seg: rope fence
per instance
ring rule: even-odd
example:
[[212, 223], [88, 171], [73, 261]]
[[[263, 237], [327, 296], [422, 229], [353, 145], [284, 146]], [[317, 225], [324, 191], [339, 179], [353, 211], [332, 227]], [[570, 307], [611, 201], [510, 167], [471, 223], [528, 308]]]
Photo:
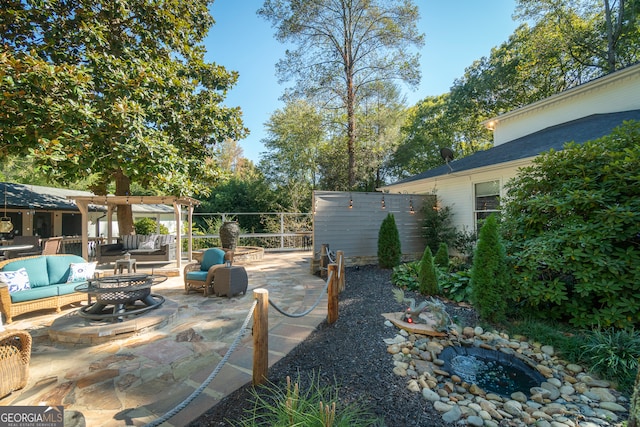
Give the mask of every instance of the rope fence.
[[327, 322], [332, 325], [338, 318], [338, 295], [344, 288], [344, 255], [342, 251], [337, 251], [336, 255], [338, 263], [332, 261], [327, 267], [327, 278], [324, 287], [310, 308], [301, 313], [288, 313], [268, 298], [268, 291], [262, 287], [254, 290], [254, 301], [239, 331], [229, 349], [204, 382], [182, 402], [159, 418], [145, 425], [144, 427], [155, 427], [167, 421], [185, 408], [203, 392], [215, 378], [224, 366], [241, 341], [247, 331], [249, 322], [253, 317], [253, 329], [252, 327], [254, 349], [253, 362], [253, 386], [264, 383], [267, 379], [268, 365], [268, 306], [272, 307], [282, 315], [292, 318], [299, 318], [307, 315], [317, 308], [321, 301], [324, 293], [328, 292], [328, 307]]

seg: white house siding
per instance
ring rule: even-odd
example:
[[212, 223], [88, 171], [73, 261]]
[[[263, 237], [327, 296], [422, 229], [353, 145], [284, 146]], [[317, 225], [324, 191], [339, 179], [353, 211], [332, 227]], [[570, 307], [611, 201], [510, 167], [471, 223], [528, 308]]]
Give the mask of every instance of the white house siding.
[[618, 112], [640, 109], [640, 63], [592, 81], [532, 104], [504, 114], [487, 122], [487, 126], [494, 129], [494, 147], [502, 144], [533, 133], [546, 128], [595, 114]]
[[397, 184], [392, 187], [394, 192], [413, 194], [435, 194], [441, 206], [449, 206], [453, 214], [453, 224], [460, 230], [474, 231], [475, 227], [474, 210], [474, 186], [478, 183], [500, 180], [501, 198], [505, 196], [505, 184], [511, 179], [517, 175], [518, 168], [531, 164], [531, 158], [480, 169], [467, 171], [456, 174], [454, 170], [449, 174], [433, 178], [415, 181], [404, 184]]

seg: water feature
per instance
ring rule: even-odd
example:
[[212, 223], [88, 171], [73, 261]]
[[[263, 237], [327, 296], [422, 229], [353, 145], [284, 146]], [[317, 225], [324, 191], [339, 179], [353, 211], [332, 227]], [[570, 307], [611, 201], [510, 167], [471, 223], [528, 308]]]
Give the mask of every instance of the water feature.
[[475, 384], [488, 392], [492, 392], [507, 397], [518, 390], [528, 395], [530, 388], [539, 386], [545, 379], [538, 371], [528, 365], [513, 354], [507, 354], [500, 351], [490, 350], [477, 347], [451, 346], [444, 349], [438, 358], [445, 362], [443, 368], [450, 373], [457, 375], [464, 381], [470, 384]]

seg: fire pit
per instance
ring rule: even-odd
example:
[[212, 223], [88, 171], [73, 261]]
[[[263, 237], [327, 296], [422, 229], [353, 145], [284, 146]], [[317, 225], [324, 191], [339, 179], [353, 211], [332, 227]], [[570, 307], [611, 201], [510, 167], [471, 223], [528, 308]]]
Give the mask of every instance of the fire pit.
[[[164, 282], [168, 277], [160, 275], [136, 274], [125, 274], [90, 280], [84, 284], [77, 286], [74, 290], [89, 294], [89, 305], [80, 309], [79, 314], [83, 317], [93, 320], [106, 320], [123, 321], [123, 318], [141, 314], [149, 310], [159, 307], [166, 300], [162, 296], [151, 294], [151, 286]], [[96, 302], [92, 304], [91, 298], [96, 297]]]

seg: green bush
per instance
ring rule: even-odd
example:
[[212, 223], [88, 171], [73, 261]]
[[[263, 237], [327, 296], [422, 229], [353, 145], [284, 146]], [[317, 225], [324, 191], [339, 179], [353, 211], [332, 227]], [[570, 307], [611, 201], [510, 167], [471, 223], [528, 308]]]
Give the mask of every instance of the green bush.
[[420, 267], [418, 279], [419, 279], [419, 290], [422, 295], [438, 295], [438, 280], [435, 266], [431, 250], [427, 245], [420, 262]]
[[489, 321], [500, 321], [504, 319], [506, 314], [507, 304], [505, 296], [508, 295], [507, 285], [505, 249], [500, 239], [496, 216], [491, 214], [484, 222], [480, 231], [471, 273], [471, 295], [474, 306], [481, 317]]
[[449, 299], [456, 302], [469, 302], [471, 299], [471, 290], [470, 281], [471, 275], [468, 270], [462, 270], [453, 272], [443, 271], [438, 277], [438, 282], [440, 290], [440, 294]]
[[448, 270], [449, 266], [449, 252], [447, 244], [443, 241], [439, 246], [439, 247], [434, 257], [434, 261], [435, 265], [444, 269], [444, 270]]
[[535, 159], [530, 167], [523, 168], [517, 177], [508, 184], [507, 200], [504, 205], [502, 231], [513, 274], [511, 295], [527, 310], [558, 319], [568, 320], [576, 326], [585, 327], [601, 326], [606, 327], [629, 328], [640, 322], [640, 293], [636, 290], [640, 279], [640, 235], [638, 225], [640, 221], [640, 122], [627, 122], [607, 136], [581, 145], [570, 143], [562, 151], [545, 153]]
[[394, 285], [400, 288], [417, 292], [419, 289], [419, 284], [418, 277], [420, 266], [420, 261], [412, 261], [414, 262], [405, 263], [393, 268], [391, 280]]
[[389, 269], [398, 266], [401, 260], [401, 244], [398, 230], [395, 221], [394, 215], [390, 213], [386, 217], [382, 222], [379, 230], [378, 241], [378, 249], [377, 253], [379, 265], [380, 267]]
[[[263, 426], [350, 427], [381, 425], [381, 421], [362, 406], [356, 403], [341, 405], [339, 397], [335, 387], [326, 387], [320, 386], [319, 376], [311, 376], [308, 388], [301, 386], [300, 377], [294, 384], [288, 376], [286, 386], [283, 390], [272, 383], [257, 389], [253, 389], [254, 403], [254, 409], [247, 411], [247, 418], [236, 422], [228, 420], [232, 425], [246, 427]], [[264, 398], [259, 391], [266, 395]]]
[[[149, 235], [158, 233], [158, 223], [154, 219], [147, 217], [143, 217], [134, 222], [134, 227], [136, 235]], [[160, 229], [160, 234], [169, 234], [168, 228], [164, 225], [160, 223], [159, 231]]]
[[453, 224], [452, 218], [453, 214], [449, 206], [440, 206], [436, 196], [425, 202], [421, 211], [423, 217], [422, 234], [433, 254], [437, 252], [440, 243], [445, 243], [450, 246], [455, 244], [459, 236], [457, 229]]

